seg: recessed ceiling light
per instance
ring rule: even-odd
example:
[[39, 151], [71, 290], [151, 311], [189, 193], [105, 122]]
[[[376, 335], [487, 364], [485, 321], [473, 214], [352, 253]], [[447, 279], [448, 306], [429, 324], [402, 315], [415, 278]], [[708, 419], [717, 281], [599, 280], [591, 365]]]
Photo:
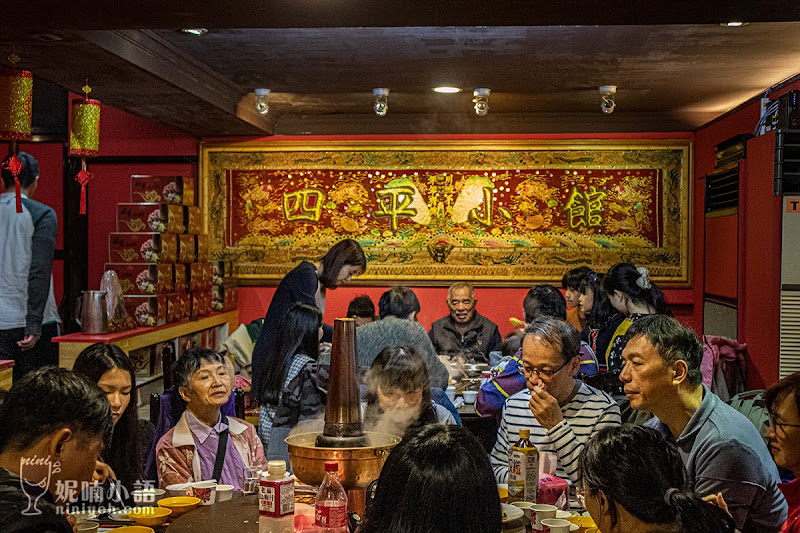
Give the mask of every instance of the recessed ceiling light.
[[461, 92], [461, 89], [457, 87], [445, 86], [441, 86], [433, 88], [433, 91], [439, 93], [451, 94]]
[[750, 23], [737, 21], [733, 21], [731, 22], [723, 23], [719, 24], [724, 27], [740, 27], [748, 25]]
[[182, 29], [182, 32], [198, 36], [202, 35], [208, 32], [209, 31], [205, 28], [184, 28], [186, 29]]

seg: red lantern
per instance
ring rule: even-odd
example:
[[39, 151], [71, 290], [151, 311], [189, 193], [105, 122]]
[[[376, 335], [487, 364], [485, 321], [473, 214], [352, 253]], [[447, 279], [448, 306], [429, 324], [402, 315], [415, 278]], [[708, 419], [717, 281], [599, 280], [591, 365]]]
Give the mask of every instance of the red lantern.
[[86, 170], [86, 158], [99, 156], [100, 100], [89, 99], [88, 95], [91, 90], [87, 83], [83, 88], [86, 97], [82, 100], [72, 102], [72, 125], [70, 131], [70, 140], [69, 155], [82, 157], [82, 170], [77, 174], [75, 179], [81, 184], [80, 214], [86, 214], [86, 185], [95, 176]]
[[20, 183], [18, 176], [24, 166], [16, 155], [16, 142], [30, 140], [31, 134], [32, 98], [33, 78], [31, 72], [14, 68], [20, 58], [13, 52], [8, 59], [15, 66], [0, 73], [0, 139], [12, 141], [12, 151], [14, 156], [2, 166], [14, 175], [16, 199], [16, 212], [21, 213], [22, 209]]

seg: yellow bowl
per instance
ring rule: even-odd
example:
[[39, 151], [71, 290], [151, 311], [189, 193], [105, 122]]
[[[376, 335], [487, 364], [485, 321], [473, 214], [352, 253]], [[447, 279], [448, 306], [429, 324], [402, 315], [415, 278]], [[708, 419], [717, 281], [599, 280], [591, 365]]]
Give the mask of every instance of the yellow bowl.
[[190, 511], [199, 505], [201, 501], [200, 498], [184, 496], [177, 497], [171, 497], [162, 499], [157, 502], [158, 506], [172, 510], [171, 518], [176, 518]]
[[578, 526], [579, 528], [578, 532], [583, 533], [587, 531], [591, 528], [595, 528], [596, 524], [592, 518], [588, 516], [570, 516], [563, 519], [567, 521]]
[[143, 526], [122, 526], [124, 527], [115, 528], [113, 533], [154, 533], [154, 530], [152, 528]]
[[141, 526], [149, 526], [153, 527], [162, 525], [165, 522], [172, 512], [172, 510], [168, 508], [150, 507], [145, 507], [141, 508], [137, 508], [129, 512], [126, 516]]

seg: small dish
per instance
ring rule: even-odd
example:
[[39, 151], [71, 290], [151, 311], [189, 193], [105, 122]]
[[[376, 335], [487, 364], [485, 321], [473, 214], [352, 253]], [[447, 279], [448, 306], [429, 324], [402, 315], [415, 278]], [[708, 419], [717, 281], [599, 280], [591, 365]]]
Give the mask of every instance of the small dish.
[[464, 390], [462, 393], [462, 397], [463, 397], [465, 403], [470, 404], [474, 404], [476, 401], [478, 393], [477, 391], [468, 390]]
[[129, 507], [124, 509], [111, 512], [108, 513], [112, 520], [116, 521], [125, 522], [132, 522], [133, 520], [128, 517], [128, 512], [132, 511], [134, 508]]
[[171, 509], [160, 507], [143, 507], [134, 509], [127, 513], [128, 518], [142, 526], [154, 527], [162, 525], [172, 513]]
[[176, 518], [190, 511], [195, 508], [200, 504], [201, 500], [195, 497], [181, 496], [183, 497], [175, 497], [165, 498], [157, 502], [159, 507], [169, 508], [172, 511], [171, 518]]
[[513, 506], [505, 503], [501, 503], [501, 508], [503, 515], [503, 522], [509, 522], [523, 517], [524, 513], [522, 509]]
[[153, 529], [149, 527], [136, 525], [137, 526], [125, 526], [111, 530], [115, 533], [154, 533]]

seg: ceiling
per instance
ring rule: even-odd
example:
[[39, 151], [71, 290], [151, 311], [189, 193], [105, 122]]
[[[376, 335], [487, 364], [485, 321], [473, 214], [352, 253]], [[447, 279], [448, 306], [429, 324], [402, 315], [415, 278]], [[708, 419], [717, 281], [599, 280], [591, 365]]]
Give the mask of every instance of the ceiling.
[[[799, 3], [705, 2], [671, 0], [646, 5], [632, 0], [602, 2], [509, 0], [451, 0], [447, 2], [312, 0], [209, 2], [132, 1], [119, 5], [90, 0], [53, 3], [38, 0], [14, 3], [0, 28], [0, 49], [9, 50], [12, 41], [22, 59], [19, 66], [77, 93], [88, 76], [95, 98], [119, 108], [166, 123], [197, 136], [300, 134], [511, 133], [685, 131], [694, 129], [800, 72], [800, 7]], [[599, 85], [618, 85], [617, 110], [609, 116], [600, 111]], [[472, 88], [490, 87], [489, 114], [480, 118], [472, 111]], [[389, 113], [381, 118], [372, 112], [372, 88], [389, 87]], [[253, 88], [271, 88], [269, 115], [255, 113]], [[430, 90], [437, 85], [457, 85], [465, 90], [456, 95], [439, 95]], [[181, 27], [204, 27], [210, 30], [200, 37], [180, 32]], [[720, 21], [747, 20], [751, 24], [736, 28], [720, 26]]]

